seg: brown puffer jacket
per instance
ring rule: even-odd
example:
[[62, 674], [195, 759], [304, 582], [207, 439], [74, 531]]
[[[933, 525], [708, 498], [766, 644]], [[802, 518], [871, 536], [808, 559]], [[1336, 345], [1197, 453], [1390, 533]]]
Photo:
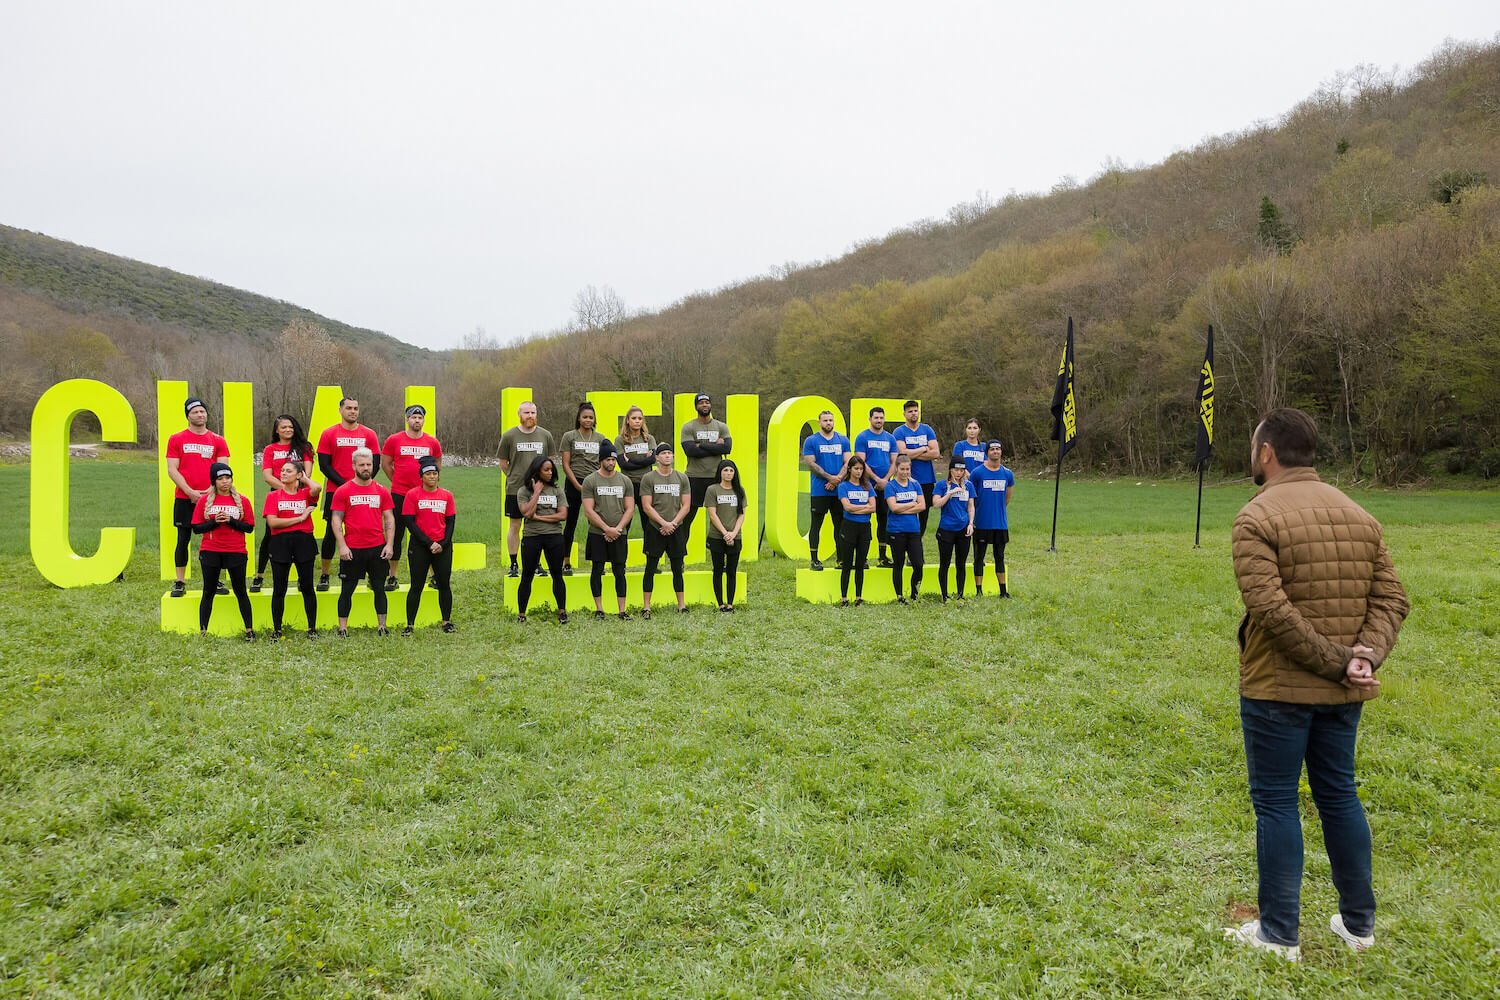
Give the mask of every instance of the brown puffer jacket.
[[1235, 574], [1247, 610], [1239, 630], [1241, 694], [1249, 698], [1309, 704], [1338, 704], [1374, 698], [1373, 690], [1348, 688], [1340, 684], [1357, 643], [1376, 651], [1368, 658], [1378, 667], [1393, 647], [1409, 606], [1375, 519], [1336, 488], [1322, 482], [1313, 468], [1288, 468], [1266, 483], [1236, 517], [1232, 533]]

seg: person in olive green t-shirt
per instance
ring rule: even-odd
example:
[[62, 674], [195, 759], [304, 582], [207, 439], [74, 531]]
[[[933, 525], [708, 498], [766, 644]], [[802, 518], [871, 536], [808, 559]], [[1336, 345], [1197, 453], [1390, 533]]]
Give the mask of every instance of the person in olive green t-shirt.
[[537, 424], [537, 409], [534, 403], [527, 401], [518, 408], [519, 425], [505, 431], [500, 440], [500, 463], [502, 471], [506, 477], [504, 514], [509, 520], [507, 543], [510, 564], [507, 576], [514, 578], [518, 575], [517, 563], [522, 515], [516, 499], [520, 488], [527, 481], [531, 467], [538, 459], [555, 453], [554, 435]]
[[731, 452], [732, 444], [729, 426], [713, 417], [711, 397], [706, 393], [699, 393], [695, 398], [695, 406], [698, 416], [684, 424], [681, 430], [681, 446], [687, 458], [685, 470], [691, 485], [692, 509], [688, 515], [687, 527], [691, 529], [693, 520], [702, 504], [706, 490], [715, 480], [718, 461]]
[[629, 478], [618, 470], [613, 446], [606, 441], [600, 448], [600, 468], [582, 481], [581, 496], [583, 512], [588, 524], [584, 555], [591, 563], [590, 587], [595, 606], [595, 619], [605, 617], [602, 604], [602, 586], [605, 563], [611, 564], [614, 576], [619, 618], [624, 621], [631, 618], [625, 609], [629, 525], [634, 512], [634, 488]]
[[607, 444], [609, 439], [595, 429], [597, 416], [593, 404], [586, 401], [579, 404], [574, 429], [564, 433], [560, 445], [560, 457], [562, 465], [565, 492], [568, 502], [568, 518], [563, 531], [565, 546], [563, 572], [565, 576], [572, 576], [571, 557], [578, 523], [582, 512], [581, 482], [599, 467], [599, 452], [601, 444]]
[[[737, 571], [742, 545], [741, 535], [745, 516], [745, 493], [739, 481], [738, 468], [732, 460], [725, 459], [718, 463], [716, 480], [705, 492], [705, 510], [707, 514], [707, 545], [712, 559], [712, 579], [716, 602], [721, 612], [733, 612], [737, 581]], [[727, 601], [725, 582], [727, 573]]]
[[567, 515], [565, 494], [558, 482], [559, 474], [556, 461], [551, 456], [544, 456], [541, 460], [532, 464], [526, 483], [518, 490], [517, 501], [526, 525], [522, 545], [522, 572], [517, 594], [518, 622], [525, 622], [534, 575], [544, 555], [552, 571], [552, 592], [559, 622], [565, 624], [568, 620], [566, 608], [566, 586], [561, 574], [561, 562], [564, 545], [562, 527]]
[[633, 486], [637, 511], [640, 518], [643, 531], [648, 525], [640, 500], [640, 485], [642, 477], [654, 467], [657, 442], [647, 429], [644, 412], [640, 406], [632, 405], [627, 411], [622, 423], [621, 433], [614, 440], [619, 467], [630, 479]]
[[683, 570], [688, 532], [687, 522], [693, 508], [688, 477], [672, 468], [674, 453], [670, 442], [661, 442], [656, 449], [657, 466], [642, 478], [641, 501], [648, 521], [644, 542], [646, 565], [643, 577], [643, 618], [650, 618], [654, 577], [662, 554], [666, 554], [670, 561], [678, 612], [685, 612], [685, 582]]

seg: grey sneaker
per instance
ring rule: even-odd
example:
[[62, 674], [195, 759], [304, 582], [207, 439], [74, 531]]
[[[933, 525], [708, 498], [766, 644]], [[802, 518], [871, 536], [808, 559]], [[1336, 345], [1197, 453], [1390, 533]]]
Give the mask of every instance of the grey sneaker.
[[1250, 947], [1273, 953], [1287, 961], [1294, 963], [1300, 961], [1300, 947], [1276, 944], [1265, 939], [1260, 933], [1260, 923], [1257, 918], [1234, 928], [1224, 928], [1223, 933], [1225, 938]]
[[1363, 936], [1354, 934], [1347, 929], [1341, 914], [1336, 912], [1330, 919], [1330, 929], [1352, 949], [1356, 952], [1361, 952], [1373, 946], [1374, 942], [1373, 933]]

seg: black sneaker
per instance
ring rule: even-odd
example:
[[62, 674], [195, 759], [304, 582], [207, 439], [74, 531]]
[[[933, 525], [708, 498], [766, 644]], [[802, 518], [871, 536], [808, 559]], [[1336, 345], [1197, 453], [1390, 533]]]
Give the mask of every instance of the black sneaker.
[[943, 605], [949, 603], [950, 599], [948, 595], [945, 594], [941, 596], [940, 601]]
[[959, 602], [966, 602], [966, 597], [963, 593], [956, 594], [955, 600]]
[[1008, 599], [1013, 596], [1005, 589], [1003, 587], [999, 593], [999, 597], [1004, 599]]
[[651, 620], [652, 616], [652, 612], [649, 608], [647, 609], [643, 609], [641, 616], [643, 620]]
[[264, 580], [263, 575], [257, 574], [253, 578], [248, 589], [252, 593], [260, 593], [262, 589]]
[[627, 612], [619, 612], [617, 616], [619, 620], [623, 621], [627, 621], [632, 620], [632, 615]]
[[840, 600], [839, 605], [840, 607], [845, 608], [850, 607], [849, 599], [845, 598]]
[[603, 620], [606, 618], [606, 614], [601, 610], [596, 610], [593, 616], [595, 620]]
[[184, 581], [174, 581], [170, 593], [171, 598], [180, 598], [185, 596], [186, 590]]
[[386, 626], [378, 626], [377, 631], [378, 636], [389, 636], [389, 630]]
[[345, 627], [340, 627], [336, 629], [336, 634], [338, 638], [345, 639], [349, 638], [349, 630]]
[[310, 628], [306, 630], [306, 637], [311, 640], [319, 638], [319, 634], [317, 628]]
[[689, 613], [690, 609], [687, 605], [676, 609], [679, 614], [685, 614]]
[[909, 601], [903, 596], [898, 596], [896, 599], [897, 603], [903, 606], [909, 606]]
[[854, 600], [853, 604], [856, 608], [864, 605], [863, 597], [858, 597]]
[[733, 604], [726, 604], [725, 608], [726, 612], [730, 613], [734, 613], [736, 609]]
[[224, 596], [229, 594], [229, 589], [225, 583], [219, 582], [216, 587], [216, 594], [220, 596]]
[[404, 637], [409, 637], [414, 635], [414, 630], [411, 625], [407, 625], [402, 630], [401, 635]]
[[917, 604], [919, 597], [918, 591], [913, 591], [910, 595], [909, 599], [911, 604]]
[[256, 636], [253, 629], [246, 629], [242, 639], [248, 643], [252, 643], [256, 641]]
[[548, 578], [549, 574], [547, 570], [539, 564], [535, 572], [534, 576], [538, 578]]
[[269, 637], [270, 641], [277, 642], [281, 641], [284, 637], [282, 630], [279, 628], [274, 628]]
[[399, 585], [399, 581], [395, 575], [388, 575], [388, 576], [385, 582], [385, 590], [388, 592], [392, 592], [398, 589]]
[[512, 562], [506, 574], [506, 578], [519, 578], [519, 571], [516, 564]]
[[523, 624], [527, 622], [527, 616], [523, 613], [518, 615], [516, 620], [518, 624]]
[[813, 571], [822, 571], [824, 567], [820, 561], [815, 558], [810, 561], [810, 569]]
[[722, 613], [727, 613], [729, 609], [727, 603], [722, 603], [718, 605], [717, 610]]
[[887, 556], [881, 555], [878, 560], [877, 567], [886, 568], [891, 568], [893, 564]]
[[568, 613], [565, 611], [559, 611], [557, 614], [557, 620], [559, 624], [564, 625], [568, 623], [569, 619]]
[[329, 576], [326, 574], [321, 574], [315, 588], [316, 592], [327, 592], [329, 589]]
[[570, 564], [564, 563], [561, 576], [570, 577], [574, 575], [574, 571]]
[[453, 622], [449, 621], [443, 623], [441, 626], [441, 631], [446, 634], [454, 634], [457, 630]]

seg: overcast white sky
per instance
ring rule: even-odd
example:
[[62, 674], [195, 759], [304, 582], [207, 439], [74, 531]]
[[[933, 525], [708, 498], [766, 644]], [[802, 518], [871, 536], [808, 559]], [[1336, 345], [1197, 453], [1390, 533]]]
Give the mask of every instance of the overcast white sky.
[[1411, 68], [1446, 39], [1493, 39], [1500, 24], [1494, 2], [1267, 2], [1230, 9], [1191, 3], [854, 2], [488, 2], [91, 2], [4, 0], [0, 15], [0, 221], [261, 293], [433, 348], [449, 347], [477, 326], [504, 341], [566, 324], [575, 292], [589, 284], [613, 286], [631, 308], [652, 308], [792, 262], [820, 259], [976, 196], [1046, 190], [1066, 174], [1086, 180], [1111, 156], [1133, 166], [1286, 111], [1339, 71], [1363, 63]]

